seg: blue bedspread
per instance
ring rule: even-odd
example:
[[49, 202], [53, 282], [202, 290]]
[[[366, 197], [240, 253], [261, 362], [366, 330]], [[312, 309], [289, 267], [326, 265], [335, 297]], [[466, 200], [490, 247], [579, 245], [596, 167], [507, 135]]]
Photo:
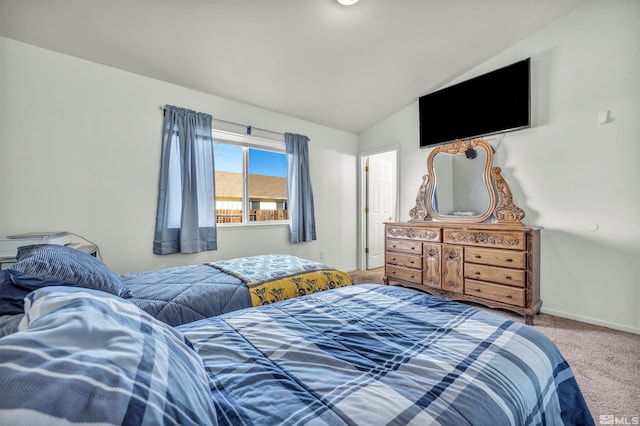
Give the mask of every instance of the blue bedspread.
[[58, 424], [153, 425], [405, 425], [594, 425], [593, 420], [567, 363], [551, 341], [535, 329], [473, 308], [403, 288], [374, 285], [354, 285], [207, 319], [173, 328], [148, 315], [126, 299], [92, 289], [65, 287], [45, 287], [29, 294], [19, 332], [0, 338], [0, 425]]
[[208, 265], [194, 265], [125, 274], [120, 276], [133, 295], [129, 300], [136, 305], [156, 318], [171, 325], [176, 325], [214, 316], [251, 306], [249, 294], [246, 286], [241, 280]]
[[414, 424], [419, 425], [592, 425], [593, 420], [568, 364], [551, 341], [534, 328], [510, 321], [468, 306], [402, 288], [373, 285], [355, 285], [196, 322], [177, 327], [193, 342], [204, 362], [220, 424], [239, 425], [243, 424], [286, 425], [308, 424], [329, 425], [347, 424], [358, 425]]

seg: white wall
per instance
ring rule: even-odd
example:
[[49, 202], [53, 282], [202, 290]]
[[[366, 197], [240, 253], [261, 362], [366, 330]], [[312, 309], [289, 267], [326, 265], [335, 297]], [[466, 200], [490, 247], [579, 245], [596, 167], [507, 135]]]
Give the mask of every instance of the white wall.
[[[255, 107], [202, 93], [0, 37], [0, 113], [0, 201], [0, 237], [11, 233], [44, 230], [67, 230], [81, 235], [98, 244], [105, 263], [119, 273], [195, 263], [233, 257], [267, 253], [287, 253], [318, 260], [322, 250], [325, 263], [346, 270], [356, 269], [357, 199], [356, 174], [357, 136]], [[152, 254], [159, 169], [162, 122], [160, 105], [170, 104], [208, 113], [217, 118], [277, 131], [305, 134], [310, 138], [311, 177], [314, 191], [318, 241], [293, 245], [288, 242], [288, 226], [258, 226], [242, 228], [219, 228], [219, 250], [192, 255], [157, 256]]]
[[[4, 216], [1, 205], [4, 195], [5, 179], [2, 172], [6, 167], [3, 153], [4, 149], [4, 132], [3, 128], [4, 118], [4, 111], [5, 103], [1, 100], [5, 98], [5, 84], [4, 71], [5, 57], [4, 53], [5, 49], [4, 47], [5, 39], [0, 36], [0, 230], [2, 230], [4, 225]], [[4, 234], [0, 235], [4, 237]]]
[[[529, 129], [508, 134], [497, 148], [495, 163], [501, 166], [513, 192], [514, 201], [528, 213], [524, 222], [543, 226], [542, 241], [541, 289], [544, 312], [634, 332], [640, 334], [640, 191], [637, 186], [640, 175], [640, 2], [633, 0], [594, 0], [488, 61], [457, 80], [463, 80], [528, 57], [532, 57], [532, 114], [533, 126]], [[409, 211], [414, 205], [429, 151], [418, 149], [418, 107], [417, 102], [360, 134], [359, 150], [366, 151], [390, 144], [401, 144], [401, 212], [407, 221]], [[598, 112], [611, 110], [611, 123], [597, 125]], [[492, 138], [488, 141], [495, 146], [500, 138]]]

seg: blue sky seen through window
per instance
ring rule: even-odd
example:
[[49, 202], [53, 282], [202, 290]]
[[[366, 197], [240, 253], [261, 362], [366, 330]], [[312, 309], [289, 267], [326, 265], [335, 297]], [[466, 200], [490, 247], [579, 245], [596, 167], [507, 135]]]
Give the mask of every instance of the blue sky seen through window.
[[[273, 152], [250, 148], [249, 151], [249, 174], [253, 174], [282, 177], [286, 177], [287, 173], [286, 166], [286, 158], [283, 153]], [[224, 171], [242, 173], [242, 147], [240, 146], [221, 143], [214, 143], [215, 169], [220, 171]]]

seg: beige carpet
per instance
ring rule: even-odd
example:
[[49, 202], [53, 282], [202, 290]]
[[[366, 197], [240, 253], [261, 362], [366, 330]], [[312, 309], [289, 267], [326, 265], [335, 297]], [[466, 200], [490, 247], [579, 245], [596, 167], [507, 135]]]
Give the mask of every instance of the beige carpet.
[[[567, 360], [572, 369], [597, 425], [600, 424], [600, 416], [616, 416], [613, 421], [626, 422], [617, 424], [636, 424], [640, 418], [640, 335], [632, 334], [545, 314], [541, 314], [534, 318], [535, 327], [554, 342]], [[383, 268], [366, 271], [357, 271], [350, 273], [355, 283], [382, 283]], [[496, 314], [522, 323], [524, 318], [508, 311], [488, 309], [479, 305], [473, 305]]]

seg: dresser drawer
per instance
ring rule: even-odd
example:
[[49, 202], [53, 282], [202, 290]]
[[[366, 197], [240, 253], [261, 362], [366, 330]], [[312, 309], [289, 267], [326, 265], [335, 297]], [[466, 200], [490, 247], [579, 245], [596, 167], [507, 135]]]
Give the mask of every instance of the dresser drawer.
[[443, 242], [447, 243], [494, 248], [503, 248], [517, 250], [524, 250], [526, 246], [525, 236], [526, 232], [512, 231], [493, 231], [477, 230], [455, 229], [443, 229]]
[[465, 247], [465, 261], [467, 262], [478, 263], [488, 265], [500, 266], [517, 269], [525, 269], [525, 253], [520, 251], [501, 250], [493, 249], [486, 249], [474, 247]]
[[525, 290], [521, 288], [507, 286], [496, 284], [482, 282], [469, 279], [465, 279], [465, 294], [485, 299], [523, 307], [525, 306]]
[[405, 281], [417, 284], [422, 284], [422, 272], [419, 270], [404, 268], [397, 266], [386, 264], [386, 274], [389, 279], [396, 279]]
[[441, 242], [441, 235], [440, 228], [428, 228], [416, 226], [408, 226], [404, 225], [402, 226], [387, 224], [385, 230], [385, 234], [387, 238], [416, 240], [420, 241], [437, 242]]
[[422, 243], [420, 242], [401, 240], [392, 239], [388, 239], [386, 243], [386, 250], [396, 251], [415, 254], [420, 256], [422, 253]]
[[465, 278], [469, 278], [473, 279], [521, 287], [525, 287], [525, 271], [522, 270], [503, 268], [469, 263], [465, 263], [464, 270]]
[[402, 254], [387, 252], [385, 261], [389, 264], [409, 268], [421, 270], [422, 268], [422, 256], [414, 256], [407, 254]]

